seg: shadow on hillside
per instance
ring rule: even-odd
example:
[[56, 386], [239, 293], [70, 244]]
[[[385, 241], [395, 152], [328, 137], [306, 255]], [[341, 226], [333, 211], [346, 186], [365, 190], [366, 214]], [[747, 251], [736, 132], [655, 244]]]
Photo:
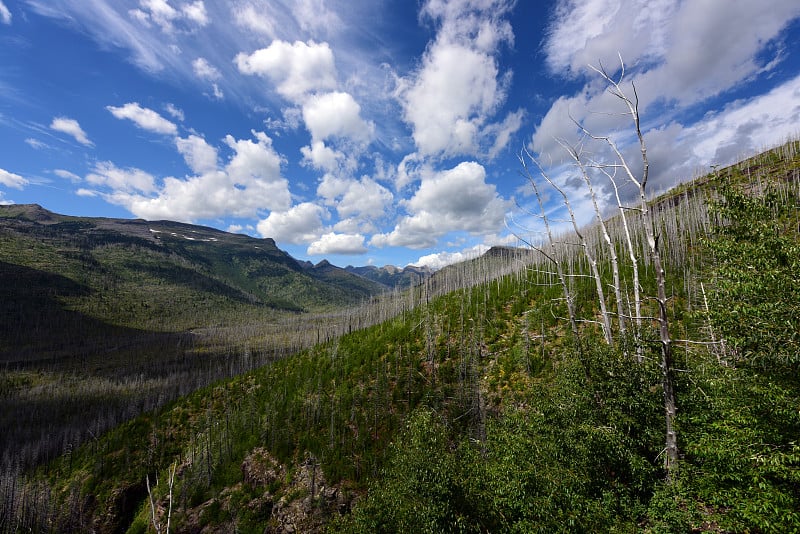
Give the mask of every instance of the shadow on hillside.
[[93, 442], [103, 432], [127, 420], [220, 379], [244, 372], [264, 363], [263, 358], [253, 354], [241, 355], [231, 348], [212, 348], [192, 333], [155, 332], [112, 325], [74, 310], [65, 309], [62, 298], [89, 296], [91, 289], [63, 276], [0, 261], [0, 414], [0, 467], [28, 468], [54, 459], [87, 441]]
[[35, 368], [61, 372], [97, 373], [114, 375], [127, 374], [132, 369], [119, 369], [121, 363], [115, 354], [134, 351], [159, 352], [161, 361], [182, 352], [192, 345], [192, 334], [147, 331], [112, 325], [77, 311], [65, 309], [61, 299], [68, 297], [81, 297], [90, 295], [90, 288], [63, 276], [23, 266], [0, 262], [0, 335], [0, 366], [6, 370]]

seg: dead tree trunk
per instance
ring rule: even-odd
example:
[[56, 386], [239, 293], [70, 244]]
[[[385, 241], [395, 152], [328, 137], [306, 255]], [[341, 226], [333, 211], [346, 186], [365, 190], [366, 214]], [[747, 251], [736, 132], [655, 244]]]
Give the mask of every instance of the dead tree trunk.
[[647, 184], [649, 169], [646, 146], [641, 129], [638, 102], [635, 86], [632, 83], [633, 97], [629, 97], [620, 86], [625, 73], [624, 64], [621, 59], [621, 70], [619, 79], [615, 80], [602, 68], [591, 67], [599, 73], [609, 86], [609, 92], [624, 103], [633, 122], [639, 143], [643, 167], [641, 179], [636, 177], [614, 141], [607, 137], [592, 136], [593, 138], [605, 141], [615, 154], [618, 166], [624, 170], [628, 177], [638, 188], [641, 218], [651, 259], [653, 263], [656, 278], [659, 334], [661, 349], [661, 358], [662, 386], [664, 402], [666, 434], [665, 441], [665, 468], [669, 479], [677, 467], [678, 455], [677, 436], [674, 426], [677, 406], [674, 382], [672, 342], [669, 330], [669, 320], [667, 311], [666, 276], [658, 245], [658, 238], [655, 231], [655, 221], [647, 200]]

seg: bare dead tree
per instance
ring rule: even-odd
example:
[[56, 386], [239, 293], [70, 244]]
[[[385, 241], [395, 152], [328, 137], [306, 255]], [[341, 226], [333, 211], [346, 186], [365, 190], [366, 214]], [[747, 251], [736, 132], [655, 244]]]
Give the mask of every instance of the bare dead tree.
[[574, 298], [570, 290], [564, 270], [561, 263], [549, 219], [546, 212], [543, 199], [539, 189], [526, 161], [525, 156], [535, 163], [536, 161], [525, 148], [522, 153], [518, 156], [523, 169], [522, 174], [527, 179], [533, 190], [536, 196], [540, 212], [540, 216], [545, 227], [548, 240], [549, 252], [527, 241], [527, 245], [537, 250], [552, 263], [556, 271], [558, 279], [563, 291], [568, 313], [571, 330], [575, 339], [576, 344], [580, 347], [580, 339], [578, 326], [574, 304]]
[[[574, 232], [579, 239], [585, 255], [590, 266], [595, 282], [599, 305], [601, 313], [604, 336], [607, 344], [613, 344], [611, 321], [609, 313], [607, 309], [605, 293], [601, 276], [595, 256], [577, 222], [574, 211], [567, 195], [549, 176], [544, 170], [540, 168], [540, 174], [562, 197], [564, 204], [568, 211]], [[590, 180], [583, 167], [577, 150], [563, 141], [558, 141], [576, 162], [582, 173], [584, 179], [588, 185], [598, 219], [605, 235], [611, 245], [610, 237], [608, 237]], [[615, 279], [618, 286], [618, 270], [616, 262], [616, 254], [613, 253], [613, 264], [616, 275]]]
[[[587, 187], [592, 202], [597, 224], [601, 231], [608, 250], [612, 267], [613, 281], [613, 287], [615, 294], [620, 337], [624, 340], [626, 332], [626, 315], [624, 307], [624, 301], [622, 297], [622, 286], [620, 277], [619, 260], [616, 251], [616, 246], [612, 239], [607, 226], [598, 202], [594, 187], [581, 151], [578, 146], [571, 146], [562, 141], [558, 142], [566, 149], [570, 156], [574, 161]], [[623, 344], [623, 351], [627, 350]]]
[[646, 146], [641, 128], [639, 110], [639, 101], [635, 86], [631, 81], [632, 96], [628, 95], [622, 87], [625, 71], [624, 63], [620, 55], [620, 74], [616, 80], [600, 65], [599, 67], [590, 66], [607, 84], [609, 93], [617, 98], [625, 105], [637, 136], [641, 154], [642, 170], [641, 176], [637, 177], [614, 141], [608, 136], [597, 136], [583, 130], [594, 139], [605, 142], [615, 155], [616, 163], [609, 166], [623, 170], [627, 178], [638, 188], [640, 216], [656, 278], [659, 334], [661, 350], [662, 387], [664, 400], [666, 433], [665, 444], [665, 468], [669, 477], [677, 466], [678, 456], [677, 436], [674, 426], [677, 406], [674, 382], [672, 343], [669, 328], [669, 319], [667, 310], [666, 275], [662, 262], [656, 230], [656, 222], [647, 199], [647, 185], [649, 174], [649, 165]]
[[[173, 490], [175, 474], [177, 466], [173, 462], [168, 471], [168, 506], [166, 524], [162, 525], [161, 521], [157, 516], [157, 507], [150, 484], [149, 475], [146, 476], [146, 486], [148, 494], [151, 514], [151, 521], [155, 530], [159, 534], [169, 534], [170, 528], [173, 497]], [[158, 480], [155, 484], [158, 485]]]

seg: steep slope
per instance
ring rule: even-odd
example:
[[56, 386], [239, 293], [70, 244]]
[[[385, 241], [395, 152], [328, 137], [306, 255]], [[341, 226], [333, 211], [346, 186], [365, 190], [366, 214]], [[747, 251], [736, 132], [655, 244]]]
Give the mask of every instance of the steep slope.
[[124, 420], [220, 378], [229, 377], [318, 341], [322, 325], [312, 312], [330, 313], [356, 304], [384, 290], [383, 286], [345, 272], [334, 278], [308, 273], [270, 239], [259, 239], [176, 222], [72, 217], [52, 213], [37, 205], [0, 206], [0, 454], [1, 465], [31, 465], [59, 453]]
[[311, 275], [270, 239], [259, 239], [176, 222], [71, 217], [54, 214], [34, 205], [0, 206], [0, 261], [66, 277], [87, 287], [83, 295], [68, 295], [61, 299], [68, 308], [120, 326], [178, 331], [216, 324], [233, 320], [261, 309], [294, 312], [319, 310], [356, 303], [383, 290], [381, 286], [357, 276], [324, 277]]
[[[708, 179], [715, 192], [711, 216], [684, 202], [701, 202], [707, 194], [699, 189], [675, 202], [663, 203], [658, 215], [671, 289], [669, 313], [676, 346], [680, 471], [666, 480], [662, 462], [664, 413], [660, 388], [659, 343], [650, 320], [643, 326], [641, 363], [626, 352], [625, 339], [608, 346], [592, 318], [598, 313], [592, 280], [582, 275], [580, 257], [573, 256], [572, 289], [582, 321], [578, 339], [571, 337], [562, 290], [538, 255], [505, 249], [445, 270], [402, 298], [396, 318], [333, 340], [228, 381], [221, 382], [136, 419], [61, 458], [30, 479], [7, 477], [0, 484], [0, 494], [26, 497], [0, 499], [20, 528], [144, 532], [153, 519], [163, 527], [172, 503], [171, 523], [176, 531], [319, 532], [325, 529], [343, 532], [787, 532], [800, 530], [800, 411], [798, 340], [800, 280], [799, 188], [768, 179], [776, 167], [796, 173], [800, 166], [800, 145], [763, 155], [760, 175], [750, 178], [736, 166]], [[653, 294], [653, 281], [642, 277], [642, 292]], [[682, 220], [685, 213], [699, 214], [699, 221]], [[146, 481], [151, 481], [153, 500], [148, 499]], [[745, 186], [731, 192], [729, 182]]]

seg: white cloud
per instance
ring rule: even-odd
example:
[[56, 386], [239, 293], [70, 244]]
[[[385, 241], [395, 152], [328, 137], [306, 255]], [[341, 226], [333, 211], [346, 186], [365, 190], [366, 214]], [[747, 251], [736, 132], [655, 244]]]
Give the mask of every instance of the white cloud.
[[189, 20], [193, 22], [199, 27], [203, 27], [209, 24], [210, 20], [208, 17], [203, 0], [196, 0], [195, 2], [184, 4], [181, 9], [184, 16]]
[[241, 73], [265, 77], [274, 83], [279, 94], [293, 102], [300, 102], [311, 92], [336, 89], [336, 72], [332, 50], [328, 44], [311, 41], [307, 43], [297, 41], [292, 44], [277, 39], [268, 47], [257, 50], [249, 55], [241, 53], [236, 56], [235, 62]]
[[47, 148], [50, 148], [48, 144], [38, 139], [34, 138], [26, 138], [24, 142], [32, 148], [39, 150]]
[[176, 29], [174, 24], [185, 21], [196, 27], [204, 27], [210, 23], [203, 0], [179, 4], [177, 9], [170, 4], [168, 0], [140, 0], [138, 9], [133, 9], [129, 11], [130, 16], [145, 25], [156, 24], [164, 33], [173, 33]]
[[484, 167], [475, 162], [464, 162], [451, 169], [437, 173], [430, 177], [423, 178], [421, 185], [413, 197], [404, 203], [410, 214], [401, 219], [392, 232], [373, 236], [371, 243], [376, 246], [405, 246], [416, 249], [434, 246], [440, 237], [452, 231], [464, 231], [474, 234], [488, 234], [497, 232], [503, 227], [506, 208], [506, 203], [497, 193], [494, 185], [485, 183], [486, 174]]
[[86, 180], [109, 191], [101, 192], [108, 201], [123, 206], [137, 216], [147, 219], [168, 219], [192, 222], [201, 219], [210, 219], [227, 216], [245, 218], [257, 217], [262, 210], [284, 211], [289, 207], [291, 200], [288, 181], [281, 176], [281, 158], [274, 149], [270, 138], [261, 132], [252, 131], [254, 140], [238, 140], [229, 135], [224, 140], [233, 153], [225, 167], [217, 167], [217, 151], [196, 134], [176, 141], [176, 146], [196, 175], [185, 178], [166, 177], [158, 185], [149, 174], [137, 169], [121, 170], [109, 163], [100, 165]]
[[64, 117], [57, 117], [52, 120], [50, 127], [51, 129], [65, 133], [73, 137], [78, 142], [86, 146], [93, 146], [94, 144], [88, 137], [79, 124], [77, 120]]
[[244, 233], [248, 234], [254, 231], [255, 227], [252, 225], [230, 224], [226, 230], [227, 232], [232, 233]]
[[313, 141], [310, 146], [304, 146], [300, 148], [305, 162], [317, 169], [332, 172], [338, 170], [341, 162], [347, 158], [344, 154], [325, 145], [324, 141]]
[[74, 183], [78, 183], [78, 182], [82, 181], [81, 177], [69, 171], [62, 169], [56, 169], [52, 172], [61, 178], [69, 180]]
[[360, 115], [362, 109], [349, 93], [335, 91], [311, 96], [303, 106], [303, 119], [314, 140], [323, 140], [333, 137], [347, 138], [359, 142], [368, 142], [374, 130], [374, 124], [364, 121]]
[[[27, 0], [28, 6], [40, 15], [65, 21], [88, 35], [106, 49], [127, 49], [130, 53], [132, 62], [148, 73], [156, 73], [168, 68], [172, 71], [188, 75], [191, 74], [190, 67], [173, 44], [167, 46], [155, 22], [151, 20], [150, 12], [148, 8], [126, 10], [119, 2], [112, 3], [105, 0]], [[171, 32], [168, 38], [173, 39], [180, 36], [180, 32]], [[156, 9], [170, 14], [168, 3], [166, 11], [156, 3]], [[171, 23], [168, 18], [163, 21], [169, 29]]]
[[360, 234], [348, 234], [326, 233], [308, 247], [307, 254], [312, 255], [328, 255], [333, 254], [352, 255], [363, 254], [368, 251], [364, 244], [364, 236]]
[[797, 137], [800, 131], [800, 75], [763, 95], [747, 100], [735, 101], [716, 114], [708, 114], [685, 134], [694, 139], [691, 143], [698, 158], [712, 163], [727, 164], [744, 155], [749, 156], [758, 151], [784, 142], [788, 139]]
[[12, 21], [12, 16], [9, 10], [1, 0], [0, 3], [0, 22], [1, 22], [7, 25], [10, 25]]
[[278, 25], [271, 17], [266, 4], [249, 2], [247, 3], [240, 3], [232, 7], [233, 17], [237, 25], [253, 32], [271, 39], [276, 38], [276, 26]]
[[[628, 65], [624, 88], [633, 96], [629, 82], [635, 83], [650, 164], [650, 187], [654, 194], [693, 176], [698, 170], [712, 163], [731, 162], [734, 158], [783, 140], [797, 131], [791, 117], [797, 117], [798, 79], [786, 82], [768, 94], [729, 104], [721, 111], [710, 112], [695, 123], [683, 124], [675, 118], [714, 97], [746, 86], [759, 77], [763, 78], [782, 59], [781, 33], [791, 21], [800, 15], [800, 4], [789, 0], [774, 0], [768, 7], [745, 0], [690, 2], [659, 0], [656, 5], [642, 0], [591, 0], [584, 2], [564, 0], [559, 3], [543, 48], [551, 71], [573, 77], [589, 75], [583, 88], [572, 96], [564, 96], [555, 101], [536, 129], [531, 141], [534, 151], [559, 159], [564, 152], [555, 139], [577, 140], [579, 133], [571, 119], [579, 120], [594, 134], [612, 136], [637, 170], [641, 169], [641, 160], [629, 117], [616, 113], [623, 110], [621, 102], [604, 91], [604, 87], [585, 65], [601, 62], [613, 74], [619, 67], [618, 51]], [[597, 148], [596, 158], [611, 157]]]
[[[694, 2], [679, 2], [675, 0], [659, 0], [657, 6], [638, 0], [593, 0], [577, 3], [572, 0], [561, 0], [544, 45], [548, 64], [554, 73], [566, 73], [571, 76], [590, 75], [591, 81], [575, 96], [558, 98], [538, 127], [533, 141], [535, 151], [552, 152], [556, 147], [554, 137], [574, 137], [575, 130], [567, 114], [583, 122], [595, 133], [605, 133], [619, 127], [619, 121], [608, 113], [618, 110], [619, 104], [605, 92], [586, 65], [602, 63], [612, 73], [619, 68], [619, 52], [629, 67], [628, 80], [636, 84], [642, 116], [646, 119], [653, 103], [667, 103], [679, 109], [694, 105], [749, 81], [765, 69], [772, 68], [775, 62], [758, 59], [767, 44], [776, 39], [789, 22], [800, 15], [800, 4], [790, 0], [776, 0], [768, 7], [745, 0]], [[668, 117], [650, 118], [651, 122], [669, 123]]]
[[192, 65], [195, 75], [199, 78], [206, 80], [217, 80], [221, 78], [221, 74], [217, 68], [212, 65], [203, 57], [199, 57], [192, 62]]
[[[502, 18], [512, 6], [512, 2], [500, 0], [494, 1], [461, 0], [449, 3], [434, 0], [427, 3], [422, 11], [440, 24], [436, 39], [425, 52], [420, 69], [410, 77], [400, 80], [397, 93], [404, 112], [404, 118], [413, 128], [412, 136], [420, 154], [424, 156], [476, 155], [486, 150], [484, 145], [490, 145], [492, 153], [496, 154], [503, 146], [498, 146], [499, 134], [505, 130], [489, 124], [490, 119], [505, 100], [510, 73], [501, 75], [495, 56], [501, 44], [513, 41], [513, 33], [509, 23]], [[506, 119], [506, 132], [513, 123], [513, 119]], [[494, 139], [490, 138], [489, 133], [494, 133]]]
[[108, 106], [105, 108], [109, 111], [118, 119], [129, 119], [142, 129], [156, 133], [168, 135], [177, 135], [177, 126], [173, 123], [169, 121], [156, 112], [148, 108], [143, 108], [136, 102], [132, 102], [120, 107]]
[[[244, 184], [277, 183], [286, 184], [285, 180], [280, 174], [281, 158], [272, 146], [272, 140], [263, 132], [252, 131], [255, 141], [246, 139], [237, 140], [230, 135], [226, 136], [225, 142], [235, 153], [226, 167], [226, 172], [235, 183]], [[271, 205], [270, 209], [287, 209], [289, 205], [288, 189], [287, 193], [276, 198], [262, 200]]]
[[93, 172], [86, 176], [86, 181], [96, 186], [104, 186], [116, 191], [131, 193], [153, 193], [156, 189], [154, 176], [140, 169], [135, 168], [121, 169], [117, 167], [111, 162], [105, 161], [96, 164]]
[[359, 180], [339, 178], [327, 173], [318, 186], [317, 193], [325, 201], [326, 205], [335, 206], [340, 217], [344, 218], [375, 219], [383, 216], [393, 199], [392, 193], [387, 189], [369, 177], [363, 177]]
[[9, 187], [17, 189], [22, 189], [24, 185], [28, 185], [29, 181], [21, 176], [16, 174], [0, 168], [0, 184]]
[[262, 237], [275, 239], [277, 242], [294, 244], [309, 243], [319, 238], [323, 230], [322, 219], [328, 216], [324, 208], [315, 204], [306, 202], [297, 205], [285, 211], [273, 211], [267, 218], [260, 221], [257, 226], [257, 230]]
[[185, 115], [182, 109], [177, 107], [171, 103], [167, 103], [164, 109], [174, 118], [182, 122], [185, 120]]
[[292, 14], [302, 30], [313, 33], [330, 33], [338, 29], [342, 26], [342, 22], [338, 15], [326, 7], [324, 0], [295, 0], [291, 2], [292, 8]]
[[186, 138], [176, 138], [175, 142], [178, 150], [183, 156], [188, 166], [197, 174], [202, 174], [213, 171], [217, 169], [217, 150], [206, 142], [203, 138], [196, 135], [190, 135]]
[[483, 244], [479, 244], [464, 250], [456, 252], [443, 252], [430, 254], [420, 257], [417, 261], [410, 264], [416, 266], [426, 266], [436, 270], [440, 269], [448, 265], [477, 258], [486, 252], [490, 247]]

